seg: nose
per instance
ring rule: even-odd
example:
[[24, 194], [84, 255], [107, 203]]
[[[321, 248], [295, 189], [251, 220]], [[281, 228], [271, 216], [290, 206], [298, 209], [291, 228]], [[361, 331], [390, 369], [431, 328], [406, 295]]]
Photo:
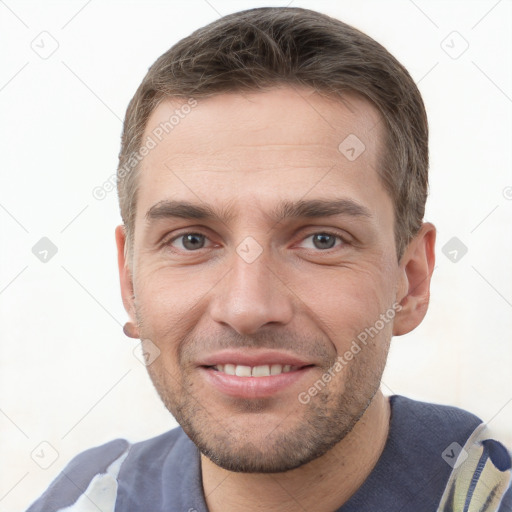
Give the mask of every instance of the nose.
[[214, 296], [210, 303], [210, 313], [213, 320], [224, 325], [228, 325], [242, 335], [254, 334], [262, 327], [270, 323], [285, 325], [291, 321], [293, 314], [293, 294], [279, 276], [278, 272], [271, 268], [266, 257], [262, 254], [255, 261], [247, 262], [235, 252], [232, 259], [231, 267], [213, 290]]

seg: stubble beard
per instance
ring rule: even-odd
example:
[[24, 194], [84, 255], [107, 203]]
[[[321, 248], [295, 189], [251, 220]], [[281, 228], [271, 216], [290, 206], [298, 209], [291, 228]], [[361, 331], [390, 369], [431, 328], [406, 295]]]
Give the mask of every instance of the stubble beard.
[[[341, 371], [346, 372], [344, 393], [337, 393], [333, 380], [306, 404], [301, 404], [295, 396], [296, 406], [288, 413], [283, 412], [282, 418], [272, 428], [264, 427], [270, 432], [263, 436], [253, 429], [244, 429], [239, 422], [231, 422], [230, 418], [220, 417], [214, 404], [203, 403], [195, 391], [192, 380], [180, 371], [180, 378], [173, 377], [164, 367], [162, 361], [148, 367], [148, 373], [162, 401], [198, 449], [215, 464], [229, 471], [248, 473], [276, 473], [288, 471], [309, 463], [325, 454], [348, 435], [366, 411], [379, 388], [387, 352], [375, 369], [375, 361], [371, 361], [371, 346], [367, 346]], [[262, 414], [268, 407], [267, 399], [239, 399], [234, 415], [241, 413]]]

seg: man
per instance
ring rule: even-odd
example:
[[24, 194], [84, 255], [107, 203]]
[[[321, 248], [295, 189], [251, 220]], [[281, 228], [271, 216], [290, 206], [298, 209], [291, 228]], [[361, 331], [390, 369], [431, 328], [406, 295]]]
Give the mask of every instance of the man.
[[133, 98], [126, 113], [118, 173], [118, 187], [123, 225], [116, 228], [122, 299], [130, 319], [124, 328], [127, 335], [141, 340], [150, 376], [163, 402], [181, 426], [153, 439], [133, 444], [119, 439], [77, 455], [29, 511], [256, 511], [415, 511], [512, 510], [510, 452], [489, 434], [479, 418], [458, 408], [417, 402], [400, 396], [385, 397], [379, 388], [392, 336], [408, 333], [422, 322], [428, 307], [430, 279], [434, 266], [435, 227], [423, 221], [428, 182], [428, 127], [423, 101], [410, 75], [380, 44], [350, 26], [320, 13], [298, 8], [261, 8], [230, 14], [180, 41], [154, 63]]

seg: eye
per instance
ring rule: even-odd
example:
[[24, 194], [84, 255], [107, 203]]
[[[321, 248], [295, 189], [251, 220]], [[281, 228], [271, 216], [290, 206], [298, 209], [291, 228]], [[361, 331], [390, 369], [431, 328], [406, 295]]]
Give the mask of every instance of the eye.
[[[207, 247], [205, 243], [209, 240], [206, 235], [196, 232], [185, 232], [174, 237], [163, 243], [164, 246], [169, 247], [175, 250], [186, 252], [194, 252]], [[305, 247], [307, 249], [314, 249], [322, 251], [328, 251], [335, 248], [337, 239], [339, 242], [338, 247], [346, 246], [346, 242], [342, 236], [336, 233], [325, 231], [321, 231], [310, 235], [303, 239], [302, 244], [305, 244], [307, 240], [312, 239]]]
[[184, 250], [186, 252], [192, 252], [196, 250], [204, 248], [206, 239], [208, 240], [205, 235], [200, 233], [189, 232], [187, 233], [183, 233], [175, 237], [164, 243], [165, 246], [170, 246], [174, 248], [177, 247], [173, 244], [178, 243], [182, 246], [177, 248], [180, 250]]
[[312, 239], [312, 244], [305, 248], [312, 249], [317, 249], [325, 251], [335, 248], [337, 238], [341, 242], [339, 246], [345, 245], [345, 241], [340, 235], [336, 233], [326, 232], [322, 231], [322, 232], [313, 233], [304, 239], [302, 243], [309, 239]]

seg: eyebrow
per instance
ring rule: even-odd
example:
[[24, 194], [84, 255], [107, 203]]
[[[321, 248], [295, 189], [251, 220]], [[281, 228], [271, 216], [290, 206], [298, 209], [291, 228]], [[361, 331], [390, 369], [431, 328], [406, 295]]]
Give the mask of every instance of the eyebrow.
[[[350, 199], [341, 198], [333, 200], [319, 199], [292, 201], [282, 201], [269, 213], [265, 214], [270, 220], [277, 223], [289, 218], [309, 218], [330, 217], [338, 215], [371, 219], [373, 215], [368, 208]], [[145, 216], [148, 222], [162, 219], [175, 218], [220, 221], [227, 224], [237, 216], [230, 205], [218, 211], [209, 205], [193, 203], [185, 201], [163, 200], [150, 207]]]

